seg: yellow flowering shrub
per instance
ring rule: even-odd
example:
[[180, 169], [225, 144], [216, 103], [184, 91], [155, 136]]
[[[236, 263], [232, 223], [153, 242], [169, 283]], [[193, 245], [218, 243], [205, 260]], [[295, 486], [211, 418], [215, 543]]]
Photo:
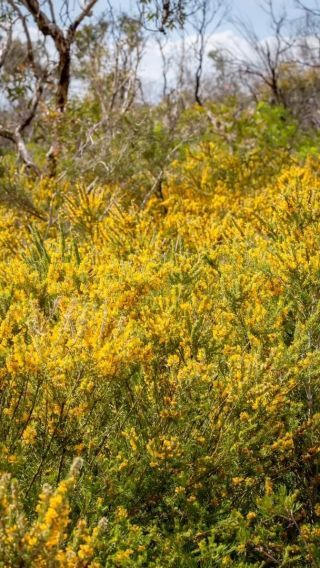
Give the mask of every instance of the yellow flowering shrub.
[[0, 390], [1, 394], [0, 439], [0, 566], [64, 567], [181, 566], [319, 566], [320, 542], [320, 400], [319, 396], [320, 334], [320, 180], [317, 162], [301, 162], [283, 152], [271, 163], [271, 151], [264, 171], [258, 153], [243, 156], [209, 140], [192, 145], [171, 165], [160, 197], [152, 195], [143, 208], [127, 201], [116, 184], [87, 189], [82, 181], [35, 180], [21, 173], [21, 184], [33, 197], [34, 207], [43, 212], [40, 218], [3, 205], [0, 209]]

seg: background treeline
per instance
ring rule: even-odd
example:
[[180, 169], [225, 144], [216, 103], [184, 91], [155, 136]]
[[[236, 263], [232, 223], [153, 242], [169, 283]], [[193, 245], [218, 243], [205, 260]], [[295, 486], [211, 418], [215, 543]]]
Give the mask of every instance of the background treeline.
[[[210, 111], [209, 104], [218, 102], [228, 106], [235, 116], [245, 108], [253, 110], [259, 102], [282, 106], [288, 119], [303, 131], [319, 128], [320, 11], [316, 4], [297, 1], [287, 16], [285, 8], [269, 0], [263, 3], [263, 15], [269, 26], [269, 38], [261, 39], [250, 24], [235, 18], [232, 6], [221, 0], [194, 0], [174, 2], [138, 1], [133, 11], [119, 12], [115, 4], [92, 1], [78, 6], [65, 0], [58, 2], [27, 0], [2, 0], [0, 21], [1, 49], [0, 147], [2, 156], [17, 154], [19, 162], [38, 175], [69, 175], [89, 173], [93, 179], [120, 180], [125, 176], [132, 177], [137, 152], [147, 157], [154, 180], [145, 180], [148, 190], [163, 176], [167, 161], [176, 153], [176, 141], [190, 140], [200, 130], [206, 127], [205, 118], [192, 124], [189, 117], [181, 131], [180, 117], [195, 103], [204, 108], [208, 124], [221, 132], [228, 127], [224, 117]], [[218, 31], [231, 20], [241, 42], [233, 48], [221, 47], [209, 49], [211, 33]], [[155, 51], [161, 56], [162, 66], [161, 77], [151, 93], [143, 74], [144, 56]]]

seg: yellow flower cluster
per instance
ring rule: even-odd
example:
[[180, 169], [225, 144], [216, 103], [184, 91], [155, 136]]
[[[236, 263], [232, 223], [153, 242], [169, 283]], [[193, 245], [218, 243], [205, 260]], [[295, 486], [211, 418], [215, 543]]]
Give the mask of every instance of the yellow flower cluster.
[[[83, 185], [65, 183], [58, 193], [52, 180], [28, 181], [38, 207], [50, 203], [56, 222], [36, 221], [30, 229], [29, 217], [0, 208], [0, 344], [1, 372], [0, 469], [3, 474], [0, 495], [0, 565], [44, 566], [143, 566], [156, 546], [159, 526], [179, 527], [181, 548], [206, 555], [218, 559], [210, 565], [230, 565], [239, 554], [239, 566], [253, 558], [257, 565], [276, 557], [275, 565], [283, 565], [276, 546], [260, 544], [268, 521], [252, 535], [262, 516], [283, 524], [271, 534], [296, 539], [300, 554], [314, 555], [317, 547], [319, 433], [320, 417], [318, 375], [319, 368], [320, 178], [315, 163], [285, 165], [274, 179], [250, 179], [260, 157], [252, 154], [248, 163], [208, 142], [187, 151], [185, 157], [172, 165], [160, 198], [153, 196], [145, 208], [123, 205], [118, 188], [100, 187], [88, 193]], [[289, 510], [284, 492], [276, 502], [278, 484], [298, 493], [304, 508]], [[219, 524], [228, 509], [231, 523], [217, 534], [202, 527], [212, 519]], [[74, 457], [84, 458], [84, 470], [66, 475]], [[173, 558], [171, 566], [181, 565], [174, 555], [175, 545], [168, 531], [165, 544]], [[98, 519], [108, 516], [105, 539]], [[227, 534], [235, 544], [232, 551], [223, 542]], [[21, 497], [17, 493], [14, 476], [19, 478]], [[288, 566], [295, 549], [287, 549]], [[194, 534], [187, 522], [193, 518]], [[237, 541], [245, 533], [248, 542]], [[32, 512], [37, 499], [36, 519]], [[234, 518], [233, 509], [243, 512]], [[149, 531], [140, 528], [145, 522]]]

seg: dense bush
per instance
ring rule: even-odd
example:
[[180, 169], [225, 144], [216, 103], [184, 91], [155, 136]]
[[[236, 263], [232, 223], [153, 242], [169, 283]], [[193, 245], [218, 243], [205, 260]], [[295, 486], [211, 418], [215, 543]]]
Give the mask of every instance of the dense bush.
[[[199, 112], [197, 136], [184, 144], [166, 166], [160, 194], [149, 182], [133, 200], [130, 175], [137, 186], [138, 163], [133, 163], [129, 175], [103, 183], [92, 174], [93, 184], [73, 171], [62, 178], [39, 178], [13, 170], [10, 156], [5, 157], [1, 180], [0, 240], [0, 311], [1, 403], [0, 566], [65, 567], [207, 567], [320, 566], [320, 476], [319, 319], [320, 237], [319, 166], [316, 158], [303, 162], [308, 142], [284, 116], [282, 110], [262, 107], [246, 118], [225, 118], [220, 135], [201, 123], [204, 111]], [[182, 132], [198, 112], [191, 110], [180, 126]], [[144, 162], [139, 175], [148, 170]], [[157, 137], [166, 136], [158, 127]]]

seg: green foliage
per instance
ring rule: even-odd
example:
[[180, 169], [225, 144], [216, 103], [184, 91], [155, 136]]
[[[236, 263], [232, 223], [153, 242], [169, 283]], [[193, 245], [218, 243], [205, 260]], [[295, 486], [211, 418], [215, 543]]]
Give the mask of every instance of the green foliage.
[[[311, 158], [302, 163], [301, 148], [317, 144], [282, 109], [263, 105], [237, 113], [234, 104], [188, 109], [173, 127], [163, 120], [162, 109], [142, 109], [119, 118], [114, 134], [104, 142], [105, 125], [100, 124], [79, 158], [75, 157], [75, 130], [92, 126], [100, 118], [94, 101], [89, 104], [75, 103], [59, 126], [65, 152], [55, 177], [38, 179], [23, 170], [13, 171], [10, 156], [0, 175], [3, 186], [13, 188], [25, 207], [2, 200], [0, 212], [0, 314], [1, 402], [0, 562], [3, 566], [68, 567], [214, 567], [263, 568], [269, 566], [318, 567], [320, 546], [319, 461], [320, 408], [319, 365], [319, 225], [320, 221], [318, 161]], [[153, 185], [161, 172], [161, 191]]]

